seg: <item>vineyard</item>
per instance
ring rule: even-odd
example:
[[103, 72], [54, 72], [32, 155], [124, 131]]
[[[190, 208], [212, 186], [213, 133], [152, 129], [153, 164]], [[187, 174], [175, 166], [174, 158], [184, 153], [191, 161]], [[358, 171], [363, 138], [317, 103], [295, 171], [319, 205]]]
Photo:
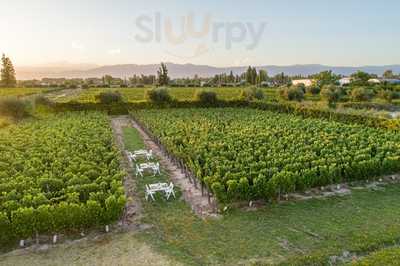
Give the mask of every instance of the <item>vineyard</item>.
[[152, 132], [156, 135], [171, 153], [184, 160], [189, 167], [216, 195], [220, 202], [276, 197], [282, 194], [330, 184], [371, 178], [400, 171], [400, 135], [394, 131], [387, 131], [364, 126], [314, 119], [304, 119], [297, 116], [250, 109], [182, 109], [133, 111], [133, 116], [143, 123]]
[[122, 181], [125, 172], [120, 171], [118, 152], [113, 142], [112, 135], [107, 115], [100, 113], [85, 113], [79, 112], [51, 116], [41, 120], [37, 120], [5, 128], [0, 131], [0, 243], [14, 239], [26, 239], [36, 234], [52, 234], [75, 231], [90, 227], [109, 224], [119, 218], [124, 207], [125, 199]]

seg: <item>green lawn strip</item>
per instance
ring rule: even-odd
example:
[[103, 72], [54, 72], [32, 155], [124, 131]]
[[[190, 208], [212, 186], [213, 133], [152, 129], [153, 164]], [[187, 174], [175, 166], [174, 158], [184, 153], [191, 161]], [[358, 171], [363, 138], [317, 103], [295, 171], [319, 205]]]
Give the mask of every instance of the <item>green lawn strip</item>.
[[124, 141], [124, 145], [126, 150], [131, 151], [137, 150], [145, 148], [144, 142], [143, 141], [140, 136], [138, 131], [134, 128], [130, 127], [125, 127], [124, 129], [123, 127]]
[[[317, 261], [324, 263], [333, 255], [339, 255], [344, 251], [348, 251], [360, 253], [376, 250], [384, 246], [395, 242], [400, 239], [400, 185], [393, 185], [377, 191], [369, 190], [353, 191], [351, 196], [270, 205], [256, 211], [230, 210], [221, 218], [216, 220], [201, 220], [194, 215], [187, 204], [181, 199], [166, 201], [162, 195], [157, 195], [157, 202], [143, 202], [145, 215], [143, 222], [153, 224], [153, 228], [139, 235], [144, 241], [148, 241], [160, 251], [174, 257], [187, 265], [210, 265], [214, 264], [235, 265], [241, 262], [257, 261], [287, 265], [291, 263]], [[168, 173], [164, 173], [159, 177], [145, 177], [137, 179], [140, 196], [144, 200], [144, 188], [145, 184], [168, 181]], [[138, 143], [138, 135], [125, 129], [126, 143]]]

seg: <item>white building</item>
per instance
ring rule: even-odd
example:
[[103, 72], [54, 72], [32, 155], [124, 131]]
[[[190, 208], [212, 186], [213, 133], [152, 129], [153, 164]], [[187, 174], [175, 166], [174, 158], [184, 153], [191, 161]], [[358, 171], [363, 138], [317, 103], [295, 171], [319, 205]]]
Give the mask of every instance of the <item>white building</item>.
[[292, 83], [293, 85], [297, 85], [302, 84], [307, 87], [308, 87], [312, 86], [313, 82], [313, 80], [309, 79], [302, 79], [298, 80], [293, 80]]
[[368, 83], [375, 84], [379, 84], [382, 82], [378, 79], [374, 78], [373, 79], [369, 79], [368, 82]]
[[350, 84], [351, 82], [351, 78], [349, 77], [344, 77], [346, 78], [342, 78], [338, 81], [340, 85], [340, 86], [344, 86]]

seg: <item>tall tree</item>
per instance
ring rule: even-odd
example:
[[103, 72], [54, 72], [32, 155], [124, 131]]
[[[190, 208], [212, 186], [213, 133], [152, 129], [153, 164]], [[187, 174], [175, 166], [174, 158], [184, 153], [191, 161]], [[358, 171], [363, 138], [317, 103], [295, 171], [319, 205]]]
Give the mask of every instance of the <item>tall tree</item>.
[[280, 86], [287, 85], [291, 83], [290, 77], [286, 75], [282, 72], [283, 73], [280, 73], [274, 76], [272, 79], [275, 85]]
[[168, 71], [167, 67], [165, 63], [161, 63], [161, 65], [158, 71], [157, 70], [158, 78], [158, 82], [160, 86], [167, 86], [169, 82]]
[[252, 68], [250, 65], [245, 74], [245, 75], [247, 83], [252, 84], [250, 85], [255, 85], [257, 80], [257, 72], [256, 68]]
[[10, 58], [6, 57], [4, 53], [2, 56], [1, 62], [2, 60], [1, 76], [1, 85], [4, 87], [15, 87], [17, 83], [16, 78], [15, 70], [11, 61]]
[[258, 78], [258, 82], [256, 82], [260, 85], [263, 81], [264, 82], [268, 80], [268, 76], [267, 71], [263, 70], [259, 70]]

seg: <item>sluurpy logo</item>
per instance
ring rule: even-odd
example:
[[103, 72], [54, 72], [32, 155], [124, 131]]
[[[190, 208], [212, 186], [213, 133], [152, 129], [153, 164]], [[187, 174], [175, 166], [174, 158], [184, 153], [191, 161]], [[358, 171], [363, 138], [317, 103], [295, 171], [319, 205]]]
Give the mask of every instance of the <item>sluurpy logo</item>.
[[149, 43], [154, 42], [162, 44], [165, 52], [177, 57], [188, 58], [193, 58], [204, 54], [210, 51], [214, 46], [230, 50], [240, 44], [244, 49], [251, 50], [255, 49], [259, 44], [267, 25], [266, 21], [224, 21], [216, 20], [213, 16], [209, 14], [198, 16], [192, 13], [182, 16], [177, 19], [169, 16], [163, 16], [159, 11], [151, 15], [144, 15], [138, 16], [135, 20], [136, 31], [133, 36], [134, 40], [140, 43]]

